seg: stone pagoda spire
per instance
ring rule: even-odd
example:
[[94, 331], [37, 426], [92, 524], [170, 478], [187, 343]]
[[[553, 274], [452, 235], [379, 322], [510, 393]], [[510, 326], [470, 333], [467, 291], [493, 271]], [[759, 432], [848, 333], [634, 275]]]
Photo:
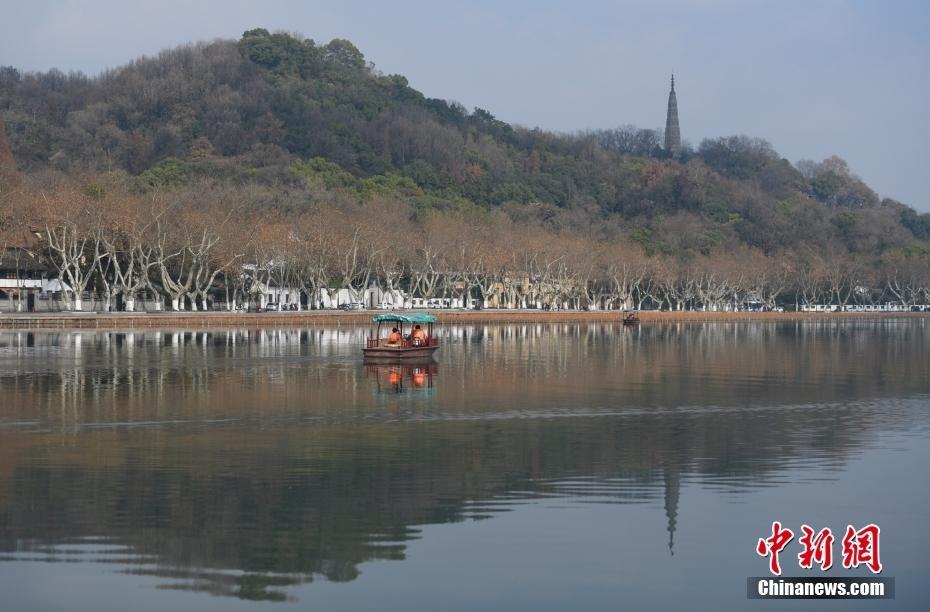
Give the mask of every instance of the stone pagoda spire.
[[680, 153], [681, 147], [681, 142], [676, 95], [674, 85], [674, 76], [672, 73], [671, 80], [671, 89], [669, 94], [666, 125], [665, 132], [665, 150], [672, 156], [676, 156]]

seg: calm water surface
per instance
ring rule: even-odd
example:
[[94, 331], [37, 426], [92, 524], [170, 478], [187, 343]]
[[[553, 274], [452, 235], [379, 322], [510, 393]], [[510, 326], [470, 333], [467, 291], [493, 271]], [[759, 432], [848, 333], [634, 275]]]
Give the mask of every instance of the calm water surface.
[[[930, 534], [926, 528], [930, 499], [930, 321], [917, 319], [849, 322], [659, 325], [630, 330], [614, 325], [446, 326], [436, 365], [413, 368], [363, 366], [358, 349], [367, 330], [358, 328], [104, 333], [0, 332], [0, 608], [4, 610], [379, 610], [560, 610], [927, 609], [930, 598]], [[897, 600], [880, 602], [746, 601], [746, 577], [764, 575], [768, 565], [753, 549], [775, 518], [798, 532], [802, 522], [842, 532], [847, 524], [879, 523], [885, 575], [897, 578]], [[781, 557], [786, 575], [799, 575], [796, 541]], [[835, 567], [836, 576], [864, 574]]]

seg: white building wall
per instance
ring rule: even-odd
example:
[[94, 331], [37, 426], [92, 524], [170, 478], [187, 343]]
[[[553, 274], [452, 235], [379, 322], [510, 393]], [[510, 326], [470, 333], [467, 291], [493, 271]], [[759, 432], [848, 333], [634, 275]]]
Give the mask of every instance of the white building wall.
[[27, 289], [41, 289], [43, 284], [42, 279], [22, 279], [0, 278], [0, 290], [5, 289], [12, 289], [16, 288]]
[[322, 308], [337, 308], [342, 305], [357, 302], [361, 303], [363, 308], [372, 309], [378, 308], [381, 303], [388, 304], [392, 307], [403, 308], [411, 306], [405, 293], [399, 290], [383, 290], [376, 287], [372, 287], [360, 292], [354, 292], [344, 288], [332, 291], [326, 288], [320, 288], [317, 301], [318, 306], [322, 303]]
[[274, 287], [258, 284], [258, 303], [260, 308], [264, 310], [269, 304], [277, 304], [280, 310], [288, 310], [295, 305], [299, 310], [300, 306], [300, 289], [293, 287]]

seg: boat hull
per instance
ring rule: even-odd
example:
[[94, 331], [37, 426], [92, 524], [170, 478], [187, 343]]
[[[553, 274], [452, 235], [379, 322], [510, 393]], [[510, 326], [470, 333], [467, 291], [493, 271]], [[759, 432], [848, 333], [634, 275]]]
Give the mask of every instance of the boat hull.
[[379, 347], [362, 348], [365, 359], [369, 361], [379, 360], [388, 361], [426, 360], [431, 359], [435, 351], [438, 350], [439, 346], [426, 346], [405, 348], [397, 347], [377, 346]]

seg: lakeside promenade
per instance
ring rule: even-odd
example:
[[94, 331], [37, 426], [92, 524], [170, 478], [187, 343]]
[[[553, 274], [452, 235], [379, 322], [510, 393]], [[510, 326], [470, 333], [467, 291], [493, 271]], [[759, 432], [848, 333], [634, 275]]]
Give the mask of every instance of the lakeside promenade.
[[[92, 313], [0, 314], [0, 329], [110, 329], [264, 327], [350, 326], [368, 325], [373, 316], [386, 311], [309, 311], [254, 313], [210, 312]], [[903, 312], [899, 313], [878, 312], [872, 313], [826, 312], [752, 312], [641, 311], [640, 318], [643, 323], [722, 322], [891, 319], [904, 318], [930, 318], [930, 313]], [[547, 311], [525, 310], [449, 310], [431, 309], [445, 324], [567, 323], [604, 322], [621, 323], [621, 311]]]

